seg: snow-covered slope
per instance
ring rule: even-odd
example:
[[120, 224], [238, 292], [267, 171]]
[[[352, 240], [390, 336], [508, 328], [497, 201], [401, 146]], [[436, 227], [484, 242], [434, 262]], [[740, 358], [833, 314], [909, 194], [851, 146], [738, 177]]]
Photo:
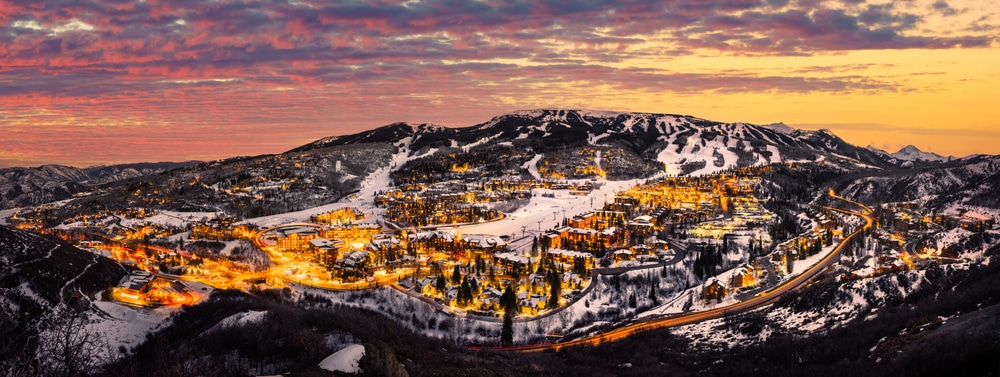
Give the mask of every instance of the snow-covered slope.
[[902, 162], [946, 162], [952, 160], [952, 157], [946, 157], [930, 152], [925, 152], [912, 145], [904, 147], [895, 153], [891, 154], [892, 157]]
[[55, 165], [46, 165], [30, 168], [17, 167], [0, 169], [0, 208], [11, 208], [20, 206], [46, 203], [66, 199], [77, 193], [89, 190], [90, 186], [145, 176], [196, 164], [196, 161], [178, 163], [167, 162], [159, 163], [144, 163], [89, 167], [83, 169], [69, 166]]
[[519, 111], [495, 117], [488, 122], [463, 128], [448, 128], [423, 124], [396, 123], [358, 134], [325, 138], [295, 149], [301, 151], [336, 145], [366, 143], [396, 143], [408, 137], [412, 141], [407, 145], [412, 152], [435, 148], [460, 147], [466, 149], [485, 144], [533, 145], [542, 149], [569, 148], [589, 146], [610, 146], [627, 148], [642, 158], [663, 163], [667, 174], [700, 175], [741, 166], [760, 165], [779, 162], [820, 160], [867, 166], [888, 166], [892, 164], [886, 156], [847, 143], [828, 130], [812, 131], [797, 130], [780, 123], [761, 126], [744, 123], [723, 123], [685, 115], [549, 109]]
[[996, 207], [1000, 202], [1000, 157], [981, 157], [969, 158], [943, 165], [926, 167], [920, 169], [881, 173], [856, 180], [839, 191], [849, 196], [865, 202], [892, 202], [915, 201], [934, 206], [950, 204], [976, 205], [990, 207]]

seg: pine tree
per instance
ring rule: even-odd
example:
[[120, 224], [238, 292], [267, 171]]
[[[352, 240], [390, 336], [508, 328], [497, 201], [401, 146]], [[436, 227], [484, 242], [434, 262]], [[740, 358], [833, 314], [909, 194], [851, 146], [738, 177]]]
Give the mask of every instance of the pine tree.
[[517, 308], [517, 298], [511, 285], [508, 285], [504, 292], [502, 294], [500, 300], [500, 305], [503, 310], [507, 313], [513, 313]]
[[630, 294], [629, 299], [629, 307], [634, 308], [638, 307], [637, 306], [637, 301], [635, 293], [634, 292]]
[[554, 272], [550, 272], [549, 275], [550, 293], [550, 297], [547, 305], [551, 308], [556, 308], [559, 304], [559, 300], [561, 293], [561, 280], [558, 274]]
[[444, 292], [446, 288], [446, 279], [442, 276], [439, 275], [437, 280], [436, 283], [436, 287], [437, 291], [442, 292]]
[[501, 330], [500, 335], [500, 341], [502, 346], [509, 346], [513, 345], [513, 315], [509, 311], [505, 313]]
[[457, 265], [456, 265], [453, 270], [452, 276], [451, 277], [451, 281], [453, 285], [458, 285], [461, 283], [462, 279], [460, 272], [459, 266]]

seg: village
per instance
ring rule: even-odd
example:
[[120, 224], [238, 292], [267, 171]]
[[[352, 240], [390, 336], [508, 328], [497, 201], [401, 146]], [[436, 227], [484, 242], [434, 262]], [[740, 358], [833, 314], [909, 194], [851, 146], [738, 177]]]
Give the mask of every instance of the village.
[[[125, 304], [144, 306], [192, 304], [198, 296], [183, 286], [185, 281], [201, 282], [217, 288], [252, 290], [278, 289], [293, 284], [331, 290], [358, 290], [388, 285], [451, 311], [486, 317], [503, 316], [505, 294], [515, 297], [519, 316], [530, 317], [557, 310], [581, 298], [599, 275], [661, 268], [681, 262], [693, 270], [689, 284], [701, 284], [700, 300], [717, 302], [775, 286], [783, 277], [794, 273], [794, 262], [811, 257], [844, 237], [844, 215], [817, 206], [800, 217], [812, 230], [781, 242], [772, 241], [768, 230], [778, 221], [755, 197], [760, 178], [742, 171], [706, 177], [670, 177], [642, 183], [598, 198], [591, 181], [567, 182], [508, 178], [476, 183], [437, 182], [425, 187], [396, 188], [378, 192], [367, 211], [350, 205], [311, 215], [307, 220], [262, 228], [233, 216], [214, 214], [167, 214], [141, 208], [76, 216], [49, 231], [122, 262], [134, 270], [114, 288], [111, 297]], [[883, 226], [875, 231], [884, 252], [857, 261], [872, 274], [912, 267], [917, 255], [932, 256], [926, 243], [905, 241], [927, 227], [980, 229], [992, 227], [991, 217], [968, 211], [938, 214], [921, 212], [917, 206], [905, 205], [888, 206], [878, 211]], [[556, 194], [602, 199], [590, 210], [572, 215], [558, 209], [552, 210], [553, 227], [514, 226], [502, 234], [464, 233], [465, 226], [500, 221], [535, 198]], [[45, 210], [11, 216], [14, 226], [30, 226]], [[502, 212], [489, 204], [518, 202]], [[175, 221], [148, 221], [170, 215]]]

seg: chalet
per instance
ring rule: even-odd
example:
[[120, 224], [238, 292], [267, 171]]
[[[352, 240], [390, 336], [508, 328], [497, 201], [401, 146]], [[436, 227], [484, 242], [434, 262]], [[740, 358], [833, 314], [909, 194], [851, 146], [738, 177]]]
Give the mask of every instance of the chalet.
[[414, 288], [418, 292], [424, 295], [430, 296], [434, 294], [436, 290], [436, 282], [438, 278], [434, 276], [429, 276], [422, 279], [418, 280]]
[[567, 271], [562, 274], [561, 279], [561, 288], [568, 290], [575, 290], [581, 287], [583, 280], [578, 274], [568, 271]]
[[712, 299], [719, 300], [725, 297], [727, 293], [727, 289], [725, 285], [717, 280], [713, 280], [712, 282], [704, 286], [702, 294], [703, 299], [708, 300]]
[[530, 294], [527, 292], [521, 292], [517, 294], [519, 306], [522, 314], [537, 315], [539, 311], [545, 309], [547, 301], [545, 295], [535, 294]]
[[631, 250], [625, 249], [620, 249], [613, 252], [614, 259], [619, 262], [623, 261], [634, 260], [634, 254]]
[[478, 299], [480, 306], [479, 308], [482, 310], [495, 310], [499, 309], [499, 303], [502, 296], [502, 292], [497, 289], [491, 287], [487, 287], [479, 294]]
[[567, 238], [571, 227], [560, 227], [555, 229], [547, 231], [542, 237], [548, 244], [550, 248], [559, 248], [563, 247], [563, 243]]
[[739, 268], [739, 269], [732, 277], [730, 280], [730, 287], [737, 288], [755, 285], [757, 280], [758, 270], [749, 264], [745, 264]]

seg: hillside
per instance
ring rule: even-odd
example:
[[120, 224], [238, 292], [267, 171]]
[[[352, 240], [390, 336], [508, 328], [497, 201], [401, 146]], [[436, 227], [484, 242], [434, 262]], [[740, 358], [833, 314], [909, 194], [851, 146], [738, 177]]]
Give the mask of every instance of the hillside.
[[161, 163], [140, 163], [80, 168], [58, 165], [45, 165], [33, 168], [23, 168], [19, 167], [0, 169], [0, 209], [47, 203], [67, 199], [78, 193], [88, 191], [93, 186], [150, 175], [192, 165], [197, 162], [185, 162], [181, 163], [163, 162]]
[[992, 207], [1000, 206], [999, 194], [1000, 186], [1000, 157], [992, 156], [979, 156], [956, 161], [946, 164], [919, 168], [881, 171], [857, 179], [849, 183], [841, 184], [838, 190], [849, 196], [864, 202], [917, 202], [933, 207], [941, 207], [947, 205], [966, 205]]
[[[60, 240], [45, 237], [32, 233], [0, 226], [0, 336], [3, 340], [0, 349], [0, 376], [15, 376], [65, 372], [68, 365], [94, 365], [98, 360], [87, 356], [97, 352], [86, 339], [77, 336], [76, 331], [64, 338], [52, 338], [49, 334], [60, 329], [80, 329], [88, 316], [97, 314], [91, 304], [100, 292], [116, 284], [125, 273], [124, 269], [112, 260], [77, 249]], [[69, 351], [75, 355], [72, 360], [67, 359], [50, 363], [36, 364], [36, 357], [64, 352], [70, 347], [76, 347], [86, 343], [88, 348]]]
[[[796, 161], [827, 161], [860, 165], [893, 166], [888, 159], [867, 149], [851, 145], [827, 130], [813, 131], [793, 130], [787, 127], [761, 126], [744, 123], [722, 123], [685, 115], [605, 112], [542, 109], [517, 112], [498, 116], [485, 123], [461, 128], [449, 128], [424, 124], [397, 123], [357, 134], [325, 138], [292, 150], [305, 151], [327, 146], [377, 142], [388, 143], [406, 142], [415, 156], [447, 148], [458, 148], [467, 151], [483, 146], [508, 146], [530, 153], [543, 153], [554, 150], [576, 151], [585, 147], [621, 148], [634, 159], [661, 164], [666, 173], [672, 175], [701, 175], [737, 167]], [[652, 171], [642, 171], [640, 176], [650, 176]]]
[[[389, 159], [395, 148], [385, 144], [366, 144], [323, 148], [303, 152], [245, 157], [209, 162], [89, 187], [87, 192], [68, 201], [32, 211], [22, 210], [18, 215], [49, 228], [65, 221], [76, 221], [81, 214], [90, 213], [133, 215], [136, 208], [203, 213], [224, 213], [241, 218], [263, 216], [300, 210], [334, 202], [357, 190], [366, 177], [373, 172], [388, 165]], [[109, 176], [114, 171], [104, 170]]]

